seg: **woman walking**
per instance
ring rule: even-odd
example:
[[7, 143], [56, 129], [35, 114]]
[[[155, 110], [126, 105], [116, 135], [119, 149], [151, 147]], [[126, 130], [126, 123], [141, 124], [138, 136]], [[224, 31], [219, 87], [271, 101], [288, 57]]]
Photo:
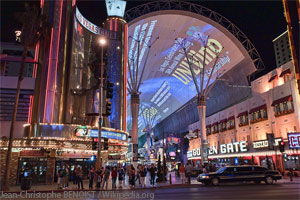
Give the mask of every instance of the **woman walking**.
[[180, 178], [182, 182], [183, 185], [185, 182], [185, 168], [183, 163], [181, 163], [179, 170], [180, 174]]

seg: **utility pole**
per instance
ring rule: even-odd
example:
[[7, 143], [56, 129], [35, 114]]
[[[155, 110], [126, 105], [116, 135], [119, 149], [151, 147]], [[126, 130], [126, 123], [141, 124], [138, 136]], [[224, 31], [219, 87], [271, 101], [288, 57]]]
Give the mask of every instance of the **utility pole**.
[[102, 165], [101, 152], [101, 137], [102, 129], [103, 115], [102, 117], [103, 109], [103, 93], [104, 79], [103, 74], [104, 70], [103, 55], [103, 47], [106, 43], [106, 40], [103, 38], [100, 39], [101, 51], [101, 60], [100, 73], [100, 77], [99, 94], [99, 117], [98, 134], [98, 144], [97, 161], [97, 169], [101, 169]]

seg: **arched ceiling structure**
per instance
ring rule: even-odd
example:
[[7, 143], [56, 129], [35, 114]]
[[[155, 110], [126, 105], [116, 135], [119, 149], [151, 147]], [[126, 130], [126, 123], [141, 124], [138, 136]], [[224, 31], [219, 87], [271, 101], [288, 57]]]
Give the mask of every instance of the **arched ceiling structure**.
[[[143, 78], [143, 82], [140, 89], [141, 95], [141, 104], [147, 105], [150, 109], [153, 115], [157, 114], [156, 122], [159, 122], [164, 119], [177, 110], [196, 95], [196, 89], [189, 73], [185, 55], [181, 48], [176, 41], [187, 40], [186, 46], [189, 53], [195, 55], [199, 60], [203, 59], [203, 39], [208, 41], [209, 46], [206, 57], [207, 66], [211, 68], [216, 58], [216, 52], [221, 50], [220, 58], [217, 62], [217, 69], [213, 75], [213, 79], [232, 73], [242, 68], [244, 72], [243, 74], [245, 81], [247, 76], [259, 69], [265, 68], [262, 61], [253, 45], [241, 30], [224, 17], [217, 13], [209, 9], [199, 5], [177, 0], [175, 1], [157, 1], [144, 4], [131, 9], [126, 12], [125, 17], [129, 24], [128, 33], [129, 38], [128, 45], [128, 60], [136, 59], [139, 54], [139, 63], [142, 68], [147, 56], [146, 46], [157, 37], [160, 37], [151, 47]], [[138, 54], [137, 40], [141, 41], [141, 46]], [[129, 108], [128, 118], [130, 122], [131, 117]], [[201, 66], [199, 69], [195, 69], [196, 73], [200, 71]], [[198, 82], [200, 76], [197, 76]]]

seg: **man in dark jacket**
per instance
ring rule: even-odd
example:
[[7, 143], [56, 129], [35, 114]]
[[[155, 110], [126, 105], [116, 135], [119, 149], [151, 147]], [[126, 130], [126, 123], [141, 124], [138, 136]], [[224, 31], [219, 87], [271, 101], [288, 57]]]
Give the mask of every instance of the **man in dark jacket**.
[[151, 164], [151, 168], [149, 169], [150, 173], [150, 183], [153, 187], [155, 183], [156, 170], [157, 172], [156, 166], [155, 168], [154, 164]]

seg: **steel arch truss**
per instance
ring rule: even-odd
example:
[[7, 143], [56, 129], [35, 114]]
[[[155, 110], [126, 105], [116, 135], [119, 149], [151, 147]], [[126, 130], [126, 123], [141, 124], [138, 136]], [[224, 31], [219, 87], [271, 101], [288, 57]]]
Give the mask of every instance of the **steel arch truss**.
[[247, 51], [253, 62], [255, 66], [258, 70], [263, 70], [265, 67], [263, 62], [258, 52], [252, 43], [247, 37], [237, 26], [232, 23], [226, 18], [214, 11], [200, 5], [184, 1], [178, 0], [159, 0], [140, 5], [128, 10], [125, 14], [125, 18], [128, 22], [136, 18], [149, 13], [157, 11], [166, 10], [182, 10], [187, 11], [201, 15], [206, 17], [212, 20], [221, 25], [225, 28], [237, 38], [241, 43]]

